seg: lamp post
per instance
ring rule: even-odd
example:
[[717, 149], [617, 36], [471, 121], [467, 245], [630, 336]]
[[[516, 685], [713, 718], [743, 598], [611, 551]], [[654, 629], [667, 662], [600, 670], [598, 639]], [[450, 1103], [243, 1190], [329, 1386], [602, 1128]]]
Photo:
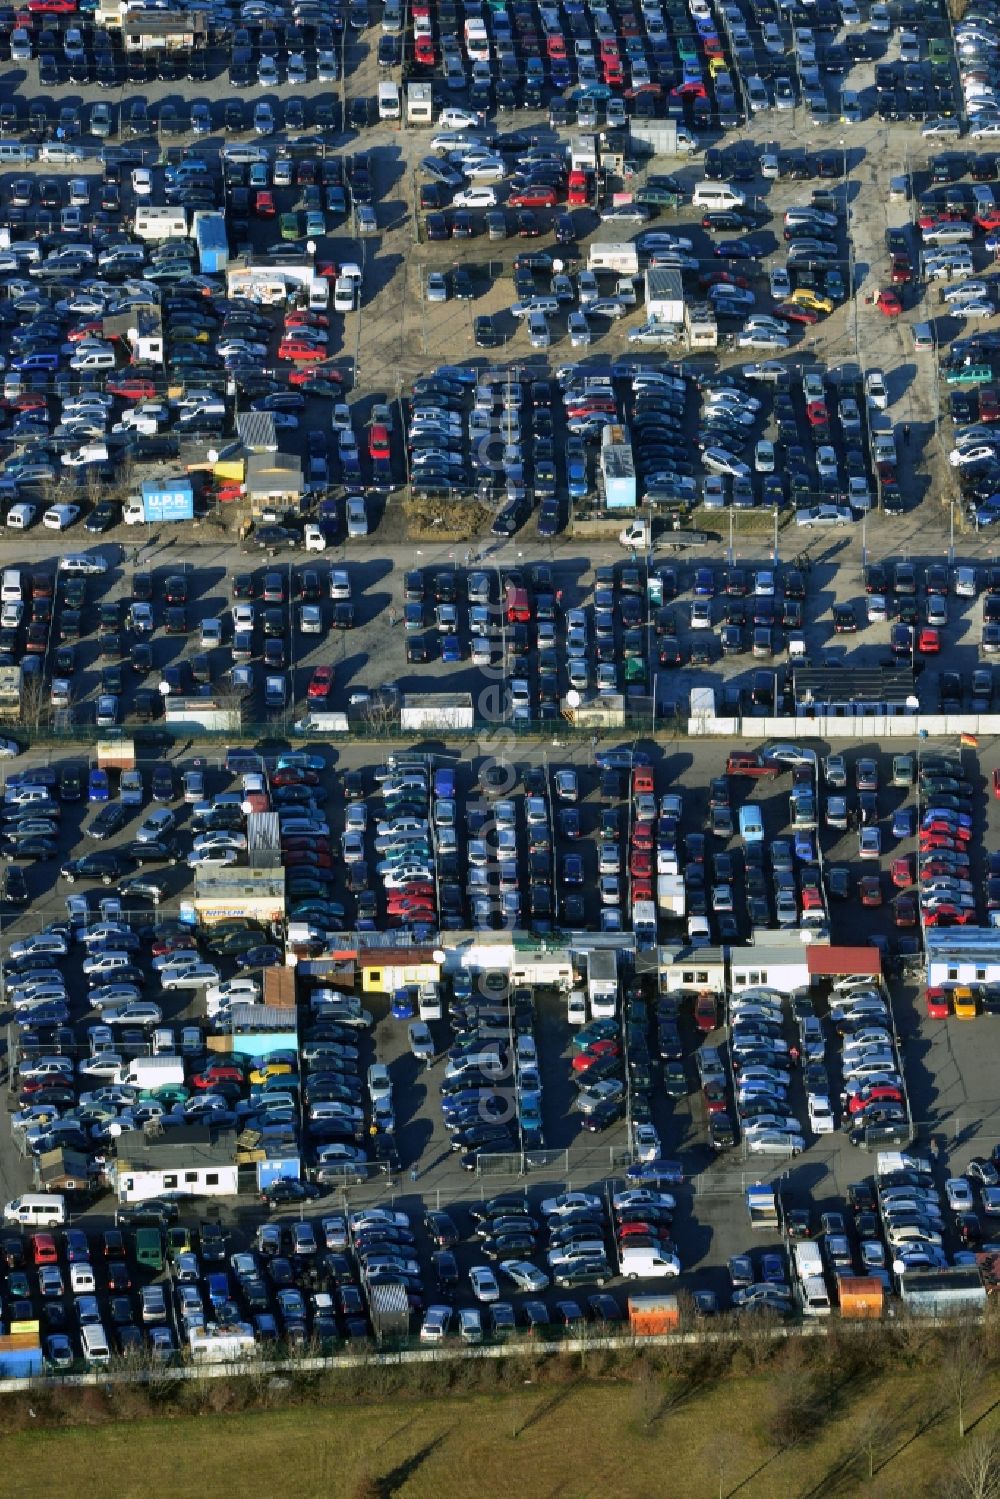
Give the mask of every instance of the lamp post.
[[778, 506], [775, 504], [773, 515], [774, 522], [773, 541], [773, 552], [772, 559], [774, 567], [777, 568], [779, 563], [779, 542], [778, 538], [779, 518]]
[[955, 557], [954, 534], [955, 510], [954, 493], [949, 494], [949, 546], [948, 557], [949, 565], [954, 564]]

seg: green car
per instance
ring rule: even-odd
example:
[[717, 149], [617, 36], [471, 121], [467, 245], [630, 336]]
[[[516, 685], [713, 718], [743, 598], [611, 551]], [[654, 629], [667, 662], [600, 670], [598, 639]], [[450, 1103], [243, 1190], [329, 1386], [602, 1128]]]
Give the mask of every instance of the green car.
[[634, 656], [625, 659], [625, 681], [626, 685], [638, 683], [645, 685], [647, 677], [646, 664], [643, 658]]
[[993, 372], [991, 366], [985, 365], [968, 365], [957, 369], [949, 370], [946, 375], [946, 383], [950, 385], [969, 385], [988, 384], [993, 380]]
[[299, 235], [299, 218], [297, 212], [286, 212], [280, 216], [279, 223], [280, 238], [284, 241], [296, 240]]
[[648, 206], [657, 206], [678, 207], [682, 205], [683, 199], [682, 195], [667, 188], [651, 187], [646, 187], [637, 191], [634, 195], [634, 201], [638, 204]]

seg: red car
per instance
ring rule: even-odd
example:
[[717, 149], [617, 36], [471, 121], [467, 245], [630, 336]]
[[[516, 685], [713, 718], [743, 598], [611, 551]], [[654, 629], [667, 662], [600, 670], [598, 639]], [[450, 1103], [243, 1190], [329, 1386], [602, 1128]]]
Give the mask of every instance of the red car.
[[824, 401], [816, 400], [807, 403], [806, 410], [807, 418], [811, 426], [826, 426], [829, 420], [828, 410]]
[[655, 790], [654, 774], [651, 768], [647, 766], [634, 767], [632, 772], [631, 789], [633, 795], [644, 795], [653, 794]]
[[894, 906], [894, 920], [897, 928], [911, 928], [917, 924], [917, 904], [915, 898], [911, 895], [905, 894], [897, 897]]
[[808, 325], [813, 325], [819, 321], [819, 313], [814, 310], [795, 303], [780, 303], [774, 307], [774, 315], [779, 318]]
[[936, 1019], [947, 1019], [951, 1009], [949, 995], [947, 991], [939, 987], [930, 987], [926, 992], [926, 1002], [928, 1017]]
[[374, 424], [369, 430], [369, 454], [372, 459], [388, 460], [390, 456], [390, 444], [388, 428], [382, 424]]
[[653, 847], [653, 831], [651, 823], [642, 822], [634, 824], [632, 832], [631, 845], [632, 852], [638, 851], [651, 852]]
[[231, 1065], [220, 1064], [211, 1066], [200, 1073], [195, 1074], [191, 1080], [194, 1087], [201, 1090], [210, 1090], [218, 1084], [224, 1082], [242, 1085], [244, 1081], [243, 1073], [238, 1067]]
[[58, 1250], [54, 1236], [46, 1232], [41, 1232], [33, 1235], [31, 1242], [33, 1263], [37, 1266], [58, 1263]]
[[311, 701], [318, 701], [325, 702], [328, 698], [334, 684], [334, 669], [332, 665], [320, 665], [315, 668], [307, 690], [307, 698]]
[[270, 190], [260, 190], [255, 193], [254, 204], [254, 211], [256, 216], [263, 218], [273, 218], [276, 214], [276, 207], [273, 194]]
[[923, 626], [918, 633], [917, 642], [917, 650], [922, 654], [939, 654], [941, 647], [940, 631], [935, 627]]
[[891, 288], [884, 288], [877, 294], [876, 305], [884, 317], [894, 317], [900, 315], [902, 311], [902, 302], [897, 292]]
[[633, 880], [632, 889], [632, 897], [633, 901], [652, 901], [654, 898], [653, 888], [651, 879], [641, 879], [637, 878]]
[[893, 861], [891, 868], [891, 881], [896, 888], [904, 889], [913, 884], [913, 876], [912, 863], [909, 856], [901, 856]]
[[282, 854], [282, 863], [289, 868], [319, 868], [328, 869], [332, 868], [332, 856], [328, 853], [324, 853], [311, 849], [284, 850]]
[[882, 904], [882, 895], [879, 875], [864, 875], [859, 882], [859, 886], [862, 904], [869, 907], [878, 906]]
[[629, 869], [633, 878], [649, 878], [652, 873], [652, 859], [651, 852], [641, 848], [633, 848], [630, 857]]
[[551, 34], [546, 37], [546, 49], [548, 57], [562, 60], [566, 59], [567, 53], [565, 40], [561, 35]]
[[849, 1098], [848, 1105], [849, 1113], [854, 1114], [863, 1112], [868, 1105], [875, 1102], [902, 1102], [902, 1095], [898, 1089], [886, 1084], [881, 1084], [864, 1089]]
[[307, 388], [317, 380], [321, 379], [337, 385], [343, 384], [343, 374], [333, 366], [325, 366], [322, 370], [301, 368], [291, 370], [288, 375], [289, 386]]
[[530, 186], [510, 194], [507, 201], [510, 207], [531, 208], [543, 208], [554, 207], [557, 202], [557, 195], [553, 188], [541, 186]]
[[571, 1065], [572, 1070], [578, 1072], [587, 1070], [603, 1057], [617, 1057], [622, 1052], [619, 1043], [611, 1039], [595, 1042], [583, 1052], [574, 1056]]
[[992, 389], [981, 389], [979, 396], [979, 421], [989, 423], [1000, 420], [1000, 393]]
[[26, 9], [32, 14], [74, 14], [77, 10], [76, 0], [28, 0]]
[[317, 772], [291, 767], [275, 769], [270, 778], [271, 786], [276, 787], [297, 785], [314, 786], [320, 782]]
[[287, 313], [284, 320], [285, 329], [304, 327], [319, 328], [329, 328], [329, 319], [323, 314], [305, 310], [298, 310]]
[[710, 993], [704, 993], [697, 996], [694, 1008], [694, 1019], [697, 1028], [704, 1032], [711, 1032], [717, 1026], [717, 1007], [715, 997]]
[[433, 40], [425, 35], [415, 37], [414, 48], [414, 57], [417, 64], [427, 67], [433, 67], [436, 62], [436, 53]]
[[994, 798], [1000, 799], [1000, 769], [995, 769], [992, 773], [992, 786]]
[[325, 347], [293, 340], [283, 340], [279, 346], [278, 353], [278, 358], [284, 360], [315, 363], [324, 360], [327, 356]]
[[153, 942], [151, 950], [153, 956], [160, 956], [177, 951], [196, 951], [197, 945], [194, 937], [179, 933], [169, 936], [160, 938]]
[[116, 395], [128, 400], [137, 401], [155, 398], [157, 392], [154, 383], [150, 380], [122, 374], [109, 376], [105, 383], [106, 390], [111, 394]]
[[90, 321], [68, 331], [66, 337], [69, 342], [80, 342], [100, 335], [103, 325], [100, 321]]

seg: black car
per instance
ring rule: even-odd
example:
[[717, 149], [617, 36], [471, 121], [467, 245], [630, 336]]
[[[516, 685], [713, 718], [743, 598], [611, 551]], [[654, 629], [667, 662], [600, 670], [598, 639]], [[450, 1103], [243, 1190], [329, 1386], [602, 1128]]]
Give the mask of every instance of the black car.
[[272, 1207], [288, 1203], [298, 1203], [318, 1199], [322, 1194], [320, 1188], [311, 1183], [291, 1178], [279, 1178], [267, 1186], [260, 1194], [262, 1201]]
[[3, 898], [7, 903], [17, 906], [23, 906], [28, 904], [30, 897], [25, 872], [21, 866], [12, 864], [7, 867], [3, 884]]
[[140, 1203], [120, 1205], [115, 1212], [115, 1222], [117, 1226], [146, 1227], [163, 1227], [177, 1222], [179, 1215], [179, 1207], [174, 1201], [153, 1198]]
[[113, 836], [125, 823], [125, 811], [121, 804], [110, 802], [101, 808], [87, 830], [88, 835], [99, 841], [103, 841]]

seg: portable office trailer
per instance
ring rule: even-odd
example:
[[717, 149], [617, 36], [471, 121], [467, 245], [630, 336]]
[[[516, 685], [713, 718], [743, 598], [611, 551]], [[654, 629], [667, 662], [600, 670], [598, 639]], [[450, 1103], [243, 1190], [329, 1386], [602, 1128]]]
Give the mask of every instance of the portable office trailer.
[[433, 124], [433, 95], [431, 83], [422, 82], [409, 82], [407, 86], [407, 124], [420, 126]]

